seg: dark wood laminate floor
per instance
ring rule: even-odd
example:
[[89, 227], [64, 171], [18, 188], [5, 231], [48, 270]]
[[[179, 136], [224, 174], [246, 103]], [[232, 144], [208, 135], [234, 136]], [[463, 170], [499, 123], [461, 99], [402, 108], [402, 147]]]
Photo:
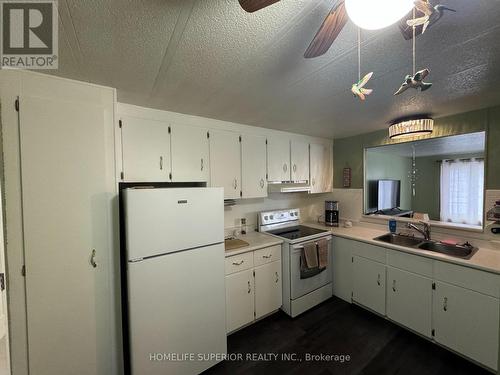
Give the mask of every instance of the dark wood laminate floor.
[[[396, 375], [435, 375], [448, 374], [452, 375], [491, 374], [485, 370], [458, 356], [384, 319], [357, 306], [349, 304], [335, 297], [294, 319], [292, 319], [281, 311], [228, 337], [228, 350], [235, 358], [239, 354], [244, 358], [223, 362], [205, 372], [205, 374], [312, 374], [325, 375], [329, 374]], [[349, 355], [351, 360], [343, 362], [323, 360], [307, 361], [305, 356], [309, 354], [330, 354]], [[260, 360], [247, 360], [247, 354], [257, 354], [274, 353], [278, 354], [278, 359]], [[281, 360], [282, 353], [296, 353], [296, 361]]]

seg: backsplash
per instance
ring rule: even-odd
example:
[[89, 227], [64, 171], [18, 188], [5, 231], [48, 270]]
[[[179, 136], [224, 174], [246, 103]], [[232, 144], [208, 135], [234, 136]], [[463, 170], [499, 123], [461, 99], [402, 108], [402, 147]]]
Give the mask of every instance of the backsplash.
[[301, 212], [301, 222], [317, 222], [319, 215], [324, 221], [324, 202], [327, 200], [334, 200], [339, 201], [340, 220], [350, 220], [356, 222], [360, 221], [362, 212], [363, 196], [362, 189], [333, 189], [333, 193], [317, 194], [300, 193], [278, 194], [270, 194], [267, 198], [257, 199], [249, 199], [238, 201], [235, 206], [225, 207], [225, 228], [226, 236], [231, 235], [234, 229], [239, 229], [241, 218], [246, 218], [248, 231], [253, 230], [257, 227], [257, 216], [258, 212], [268, 210], [292, 208], [299, 208]]
[[301, 212], [301, 221], [317, 221], [319, 216], [324, 214], [324, 200], [332, 200], [332, 193], [319, 194], [297, 193], [288, 193], [286, 194], [269, 194], [268, 198], [254, 199], [248, 199], [237, 201], [236, 205], [225, 207], [224, 211], [226, 235], [229, 235], [232, 230], [240, 227], [240, 218], [246, 218], [248, 231], [253, 230], [257, 227], [257, 216], [258, 212], [268, 210], [292, 208], [299, 208]]

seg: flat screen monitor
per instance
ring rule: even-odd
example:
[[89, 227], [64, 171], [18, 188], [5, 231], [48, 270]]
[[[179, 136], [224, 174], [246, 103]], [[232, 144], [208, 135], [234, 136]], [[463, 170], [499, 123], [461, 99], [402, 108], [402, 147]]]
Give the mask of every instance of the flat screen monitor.
[[400, 180], [378, 180], [378, 199], [377, 210], [383, 210], [395, 208], [400, 207]]

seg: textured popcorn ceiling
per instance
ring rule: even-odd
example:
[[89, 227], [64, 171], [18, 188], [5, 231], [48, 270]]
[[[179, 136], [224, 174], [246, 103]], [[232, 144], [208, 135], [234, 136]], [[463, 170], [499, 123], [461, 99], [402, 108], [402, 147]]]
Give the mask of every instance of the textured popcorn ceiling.
[[432, 71], [427, 80], [435, 85], [428, 92], [421, 93], [411, 90], [397, 97], [392, 96], [411, 69], [411, 42], [403, 39], [396, 25], [377, 31], [362, 31], [362, 72], [375, 71], [367, 87], [376, 89], [364, 104], [351, 96], [350, 87], [357, 78], [356, 28], [350, 21], [326, 55], [313, 59], [303, 59], [303, 53], [332, 5], [333, 0], [284, 0], [253, 14], [244, 13], [236, 0], [59, 0], [60, 26], [60, 54], [59, 69], [52, 74], [117, 87], [118, 101], [224, 120], [318, 136], [341, 137], [385, 128], [391, 119], [422, 112], [442, 116], [485, 107], [500, 103], [500, 2], [496, 0], [442, 0], [441, 3], [457, 9], [458, 13], [447, 13], [442, 20], [417, 39], [417, 69], [427, 67]]

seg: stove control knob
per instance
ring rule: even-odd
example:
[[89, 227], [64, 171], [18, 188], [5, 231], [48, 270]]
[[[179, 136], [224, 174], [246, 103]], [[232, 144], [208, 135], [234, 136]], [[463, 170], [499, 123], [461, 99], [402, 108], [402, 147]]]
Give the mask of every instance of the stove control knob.
[[274, 218], [273, 214], [272, 216], [271, 214], [270, 219], [273, 220]]
[[270, 218], [268, 216], [264, 216], [264, 220], [268, 220]]

